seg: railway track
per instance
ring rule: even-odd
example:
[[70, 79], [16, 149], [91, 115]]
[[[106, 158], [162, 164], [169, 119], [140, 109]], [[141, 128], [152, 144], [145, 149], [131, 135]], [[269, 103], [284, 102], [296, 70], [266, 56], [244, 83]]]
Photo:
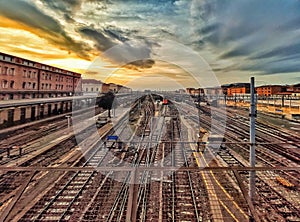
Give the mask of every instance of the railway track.
[[[71, 134], [54, 143], [50, 143], [46, 142], [44, 149], [40, 142], [36, 145], [31, 148], [28, 148], [28, 151], [26, 153], [19, 157], [17, 164], [24, 167], [29, 166], [38, 166], [36, 167], [44, 166], [42, 167], [60, 165], [64, 163], [60, 160], [65, 158], [65, 160], [67, 165], [71, 165], [72, 161], [70, 162], [67, 156], [69, 153], [74, 151], [74, 149], [77, 145], [78, 140], [76, 139], [82, 140], [88, 136], [93, 128], [94, 127], [88, 127], [87, 129], [75, 138], [75, 136]], [[11, 197], [17, 188], [19, 188], [23, 182], [24, 178], [25, 178], [29, 175], [28, 172], [8, 172], [10, 173], [0, 175], [0, 196], [3, 203], [7, 202]], [[57, 135], [53, 137], [57, 140]], [[9, 163], [13, 160], [10, 158]], [[35, 150], [37, 153], [33, 155]], [[57, 132], [60, 134], [63, 132]], [[7, 186], [8, 183], [11, 186]]]
[[[299, 213], [300, 206], [295, 202], [299, 197], [295, 191], [292, 191], [282, 186], [279, 190], [274, 187], [281, 185], [271, 183], [263, 178], [268, 178], [267, 173], [259, 172], [256, 184], [257, 192], [258, 196], [257, 203], [263, 203], [264, 207], [255, 206], [259, 209], [259, 212], [270, 212], [267, 214], [262, 214], [263, 218], [269, 221], [296, 221], [300, 219]], [[289, 135], [288, 132], [273, 132], [279, 129], [272, 127], [264, 132], [266, 125], [258, 123], [257, 136], [257, 142], [260, 143], [257, 147], [257, 156], [258, 162], [264, 165], [275, 167], [278, 166], [284, 166], [288, 167], [293, 165], [299, 159], [295, 152], [289, 153], [288, 151], [286, 154], [280, 144], [283, 143], [288, 143], [298, 147], [299, 138]], [[241, 167], [246, 166], [239, 160], [244, 159], [248, 160], [249, 156], [249, 151], [245, 145], [237, 143], [244, 143], [243, 138], [249, 138], [248, 130], [249, 128], [248, 124], [237, 120], [234, 115], [235, 114], [228, 113], [227, 120], [227, 127], [225, 135], [226, 141], [229, 144], [226, 144], [227, 150], [219, 150], [218, 155], [228, 166], [237, 166]], [[271, 174], [274, 182], [277, 177], [285, 178], [284, 181], [292, 181], [296, 185], [295, 189], [298, 190], [299, 178], [299, 171], [282, 171], [272, 172], [274, 171], [268, 173]], [[210, 115], [210, 111], [205, 108], [201, 115], [201, 124], [207, 129], [209, 129], [211, 124]], [[248, 172], [241, 172], [245, 181], [249, 181]], [[234, 154], [230, 153], [230, 149], [236, 150]], [[237, 158], [238, 153], [243, 155], [241, 157]], [[246, 119], [243, 116], [243, 121]]]
[[[256, 186], [256, 206], [260, 212], [267, 211], [271, 213], [263, 215], [268, 221], [295, 221], [300, 220], [299, 208], [300, 206], [297, 207], [297, 203], [292, 203], [288, 200], [287, 196], [293, 197], [292, 192], [283, 192], [283, 186], [280, 192], [269, 184], [271, 183], [265, 178], [273, 178], [273, 179], [277, 177], [276, 172], [272, 171], [270, 172], [257, 172], [257, 178], [255, 186]], [[238, 160], [235, 155], [234, 155], [228, 150], [223, 150], [217, 155], [229, 166], [237, 166], [241, 167], [246, 166]], [[249, 181], [249, 172], [245, 171], [240, 173], [242, 177], [243, 177], [245, 181]], [[245, 183], [246, 187], [249, 182]], [[296, 196], [294, 200], [298, 199]]]
[[[198, 221], [207, 220], [210, 218], [207, 193], [206, 193], [204, 184], [201, 180], [198, 172], [193, 173], [178, 171], [168, 173], [156, 172], [150, 173], [152, 179], [150, 184], [144, 183], [145, 191], [140, 199], [142, 204], [139, 209], [141, 213], [141, 215], [138, 221], [148, 221], [152, 220], [157, 221]], [[157, 145], [157, 149], [153, 156], [155, 160], [160, 160], [155, 164], [162, 166], [174, 166], [172, 167], [190, 166], [195, 165], [192, 158], [189, 157], [187, 152], [188, 148], [180, 142], [184, 139], [181, 130], [182, 130], [179, 118], [169, 118], [165, 127], [167, 130], [162, 139], [165, 143]], [[164, 114], [166, 117], [179, 115], [178, 112], [174, 112], [174, 106], [173, 110], [169, 110]]]
[[[154, 112], [153, 99], [145, 97], [142, 106], [143, 113], [135, 126], [127, 127], [124, 118], [115, 127], [107, 126], [107, 135], [117, 135], [125, 141], [118, 146], [116, 142], [111, 147], [96, 139], [96, 136], [85, 142], [83, 138], [81, 143], [87, 143], [88, 150], [84, 150], [84, 157], [76, 158], [76, 162], [71, 162], [78, 167], [83, 167], [78, 171], [69, 171], [61, 174], [60, 178], [41, 197], [37, 198], [30, 208], [17, 215], [16, 220], [22, 221], [128, 221], [128, 212], [132, 195], [136, 196], [137, 203], [135, 220], [140, 222], [151, 221], [210, 221], [217, 220], [212, 214], [214, 207], [210, 198], [219, 196], [220, 213], [219, 220], [228, 221], [241, 221], [246, 218], [247, 209], [241, 209], [244, 203], [238, 197], [239, 193], [233, 189], [235, 178], [230, 174], [215, 174], [211, 180], [206, 179], [212, 174], [203, 172], [191, 171], [174, 171], [170, 172], [148, 171], [96, 171], [84, 170], [85, 167], [98, 167], [113, 166], [138, 168], [140, 166], [170, 166], [174, 167], [187, 166], [197, 166], [197, 158], [189, 145], [180, 141], [188, 141], [188, 130], [182, 123], [178, 117], [179, 113], [171, 104], [160, 110], [160, 114], [163, 118], [156, 121], [150, 120], [158, 112]], [[297, 213], [297, 208], [276, 189], [272, 188], [264, 178], [266, 174], [259, 172], [257, 176], [257, 187], [258, 195], [256, 207], [261, 217], [270, 221], [295, 221], [300, 217]], [[31, 159], [22, 166], [48, 166], [59, 157], [69, 152], [61, 149], [61, 153], [49, 152]], [[227, 148], [217, 153], [220, 159], [228, 166], [245, 166], [241, 157], [230, 151], [234, 144], [228, 144]], [[275, 159], [276, 151], [270, 147], [265, 151], [261, 151], [260, 161], [269, 161], [274, 157], [272, 164], [276, 165], [279, 159]], [[225, 132], [229, 142], [239, 142], [240, 137], [248, 135], [234, 135], [236, 124], [234, 121], [232, 131]], [[248, 172], [238, 171], [246, 184], [248, 180]], [[201, 119], [207, 128], [211, 124], [208, 116]], [[222, 189], [213, 191], [208, 189], [209, 186]], [[63, 145], [71, 149], [73, 142], [69, 140], [70, 144]], [[270, 157], [266, 160], [269, 152], [274, 152]], [[232, 176], [230, 184], [226, 179]], [[267, 173], [274, 177], [278, 174]], [[229, 198], [230, 201], [224, 202], [225, 198]], [[270, 215], [266, 214], [263, 210], [267, 210]], [[35, 181], [30, 189], [34, 189]], [[136, 190], [132, 194], [132, 187]], [[234, 117], [229, 117], [230, 122]], [[241, 149], [238, 145], [235, 149]], [[139, 108], [135, 111], [140, 113]], [[153, 128], [158, 128], [156, 132]], [[133, 186], [133, 182], [138, 184]]]
[[[261, 208], [258, 204], [256, 207], [259, 208], [259, 212], [267, 211], [271, 213], [263, 215], [267, 220], [272, 221], [295, 221], [300, 220], [299, 209], [300, 206], [295, 202], [290, 200], [296, 200], [298, 196], [293, 194], [293, 191], [287, 190], [283, 186], [280, 191], [271, 186], [267, 180], [263, 178], [268, 178], [267, 172], [257, 172], [257, 178], [256, 183], [257, 197], [256, 202], [265, 205]], [[267, 145], [268, 141], [263, 141], [262, 136], [258, 137], [259, 142], [267, 143], [260, 146], [269, 150], [269, 151], [257, 149], [258, 153], [258, 159], [265, 164], [270, 165], [274, 167], [277, 165], [284, 165], [282, 158], [280, 159], [273, 154], [272, 151], [278, 155], [278, 150], [271, 145]], [[244, 146], [236, 144], [228, 144], [226, 150], [220, 150], [217, 155], [229, 166], [237, 166], [241, 167], [246, 166], [240, 160], [241, 158], [237, 158], [238, 153], [232, 154], [229, 150], [235, 147], [237, 147], [233, 150], [238, 150], [242, 149], [246, 150]], [[236, 138], [236, 134], [243, 132], [239, 123], [239, 131], [237, 125], [230, 124], [229, 128], [233, 128], [229, 134], [228, 132], [224, 135], [230, 138], [229, 142], [239, 142]], [[295, 180], [299, 181], [299, 173], [297, 178], [289, 174], [291, 172], [279, 172], [279, 174], [286, 174], [290, 180], [292, 177]], [[248, 172], [242, 172], [243, 177], [247, 182], [249, 179]], [[278, 177], [278, 173], [273, 172], [269, 172], [272, 176], [274, 178]], [[248, 136], [248, 133], [243, 133], [242, 136]], [[260, 134], [264, 128], [259, 128]], [[284, 155], [285, 158], [290, 156]], [[266, 134], [270, 135], [268, 131]], [[263, 159], [267, 157], [267, 160]], [[280, 201], [273, 201], [278, 200]]]
[[[105, 205], [106, 207], [112, 197], [111, 192], [121, 191], [126, 188], [126, 182], [130, 175], [124, 177], [124, 183], [112, 182], [115, 178], [119, 180], [123, 177], [120, 173], [106, 172], [92, 172], [82, 170], [82, 171], [72, 173], [68, 173], [41, 199], [19, 220], [22, 221], [61, 221], [72, 220], [75, 218], [84, 220], [90, 217], [89, 213], [95, 205], [93, 204], [87, 204], [84, 209], [83, 213], [74, 212], [74, 207], [78, 207], [81, 203], [81, 202], [89, 198], [86, 195], [91, 192], [94, 193], [92, 200], [96, 200], [100, 194], [107, 201]], [[86, 156], [79, 161], [79, 163], [85, 162], [84, 163], [76, 166], [87, 167], [107, 166], [110, 165], [111, 156], [107, 157], [108, 153], [112, 154], [106, 146], [102, 143], [96, 142]], [[120, 130], [119, 135], [125, 129], [123, 120], [118, 125], [113, 128], [111, 133], [116, 133], [116, 131]], [[101, 215], [108, 218], [108, 219], [115, 216], [111, 212], [104, 208]], [[100, 189], [95, 183], [95, 181], [101, 181]], [[106, 196], [105, 190], [108, 190], [110, 195]], [[122, 206], [124, 206], [125, 197], [122, 201]], [[112, 209], [116, 208], [114, 203]], [[114, 213], [117, 211], [113, 210], [112, 212]], [[114, 201], [118, 200], [117, 197]]]
[[[109, 152], [109, 148], [105, 147], [103, 142], [96, 139], [86, 138], [95, 142], [91, 144], [91, 148], [88, 152], [88, 154], [78, 160], [76, 165], [82, 167], [83, 171], [69, 172], [64, 175], [61, 180], [57, 182], [53, 188], [48, 192], [28, 211], [20, 218], [20, 221], [68, 221], [71, 217], [76, 217], [81, 216], [74, 212], [74, 207], [77, 207], [81, 205], [87, 197], [86, 189], [93, 193], [97, 191], [99, 182], [108, 183], [104, 181], [105, 177], [109, 183], [108, 175], [102, 174], [103, 172], [92, 171], [94, 172], [84, 171], [84, 167], [97, 167], [101, 165]], [[121, 127], [124, 120], [122, 120], [113, 130]], [[108, 132], [111, 131], [110, 126]], [[93, 135], [96, 137], [99, 135]]]
[[[64, 131], [68, 127], [67, 121], [65, 117], [57, 119], [46, 121], [47, 125], [45, 125], [45, 122], [36, 124], [31, 126], [25, 130], [22, 129], [15, 131], [13, 135], [12, 134], [2, 135], [2, 139], [0, 143], [0, 147], [1, 147], [0, 151], [3, 155], [5, 153], [7, 148], [16, 147], [22, 147], [22, 156], [19, 155], [19, 149], [11, 149], [9, 158], [4, 158], [0, 161], [0, 165], [4, 165], [14, 160], [17, 160], [21, 158], [25, 155], [29, 155], [34, 152], [40, 149], [41, 144], [50, 136], [51, 138], [51, 134], [54, 135], [58, 132]], [[103, 110], [96, 108], [95, 113], [97, 116]], [[82, 114], [81, 118], [85, 118], [87, 116]]]
[[[151, 142], [147, 143], [142, 143], [146, 140], [149, 139], [151, 141], [152, 137], [151, 133], [148, 138], [144, 136], [146, 131], [150, 126], [151, 116], [154, 116], [153, 109], [153, 100], [150, 98], [146, 98], [142, 107], [145, 112], [143, 123], [139, 129], [137, 129], [138, 135], [141, 135], [138, 142], [135, 146], [135, 153], [122, 161], [130, 164], [131, 167], [147, 166], [150, 164], [155, 151], [155, 149], [151, 149]], [[109, 211], [106, 221], [126, 221], [126, 211], [130, 185], [130, 180], [133, 175], [131, 173], [127, 173], [125, 177], [114, 201], [112, 206]], [[148, 181], [150, 175], [146, 172], [144, 172], [136, 176], [140, 179], [138, 179], [139, 187], [137, 192], [138, 200], [137, 205], [141, 207], [140, 221], [144, 221], [146, 209], [147, 207], [145, 199], [147, 195], [149, 186]], [[134, 137], [134, 136], [130, 138], [131, 141]]]
[[[260, 164], [274, 167], [277, 166], [284, 166], [286, 167], [295, 166], [299, 163], [297, 155], [294, 155], [290, 153], [285, 153], [286, 148], [282, 147], [285, 144], [296, 147], [298, 146], [298, 143], [289, 141], [289, 142], [285, 139], [281, 139], [273, 138], [271, 133], [264, 133], [263, 128], [259, 126], [259, 131], [257, 131], [257, 142], [258, 144], [256, 148], [257, 158]], [[227, 126], [225, 134], [225, 137], [231, 148], [232, 149], [239, 153], [247, 160], [249, 159], [249, 151], [248, 146], [246, 146], [247, 140], [245, 143], [244, 139], [249, 137], [249, 124], [239, 121], [235, 119], [233, 114], [228, 113], [227, 120]], [[204, 128], [208, 130], [210, 129], [210, 117], [209, 112], [206, 108], [202, 108], [206, 110], [202, 113], [206, 113], [208, 115], [202, 114], [201, 117], [201, 122]], [[287, 175], [297, 183], [299, 183], [299, 176], [297, 172], [290, 172]], [[294, 137], [293, 141], [298, 139]], [[289, 136], [289, 138], [293, 138], [293, 136]], [[195, 119], [192, 116], [191, 119]], [[195, 121], [199, 121], [196, 118]], [[217, 114], [217, 111], [214, 113]]]

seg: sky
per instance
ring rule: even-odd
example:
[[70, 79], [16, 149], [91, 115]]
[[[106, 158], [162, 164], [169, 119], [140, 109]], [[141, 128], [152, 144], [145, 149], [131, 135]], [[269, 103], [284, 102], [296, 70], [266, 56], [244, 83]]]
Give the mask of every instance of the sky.
[[136, 88], [145, 88], [162, 89], [211, 86], [236, 82], [248, 82], [251, 76], [256, 76], [256, 85], [273, 84], [294, 84], [300, 82], [300, 0], [146, 0], [8, 0], [0, 0], [0, 51], [82, 73], [84, 78], [92, 78], [101, 80], [105, 82], [113, 82]]

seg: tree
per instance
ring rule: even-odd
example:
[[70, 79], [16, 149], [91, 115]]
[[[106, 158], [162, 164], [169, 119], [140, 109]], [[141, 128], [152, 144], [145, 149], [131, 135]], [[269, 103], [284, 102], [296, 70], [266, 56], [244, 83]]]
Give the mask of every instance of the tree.
[[99, 99], [98, 106], [104, 108], [102, 109], [108, 110], [108, 117], [111, 118], [111, 111], [113, 104], [115, 96], [112, 92], [109, 92], [107, 93]]

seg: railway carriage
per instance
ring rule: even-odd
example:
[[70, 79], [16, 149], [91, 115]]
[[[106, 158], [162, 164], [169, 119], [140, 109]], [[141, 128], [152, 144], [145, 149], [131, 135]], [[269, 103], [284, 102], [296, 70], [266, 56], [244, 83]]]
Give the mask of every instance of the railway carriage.
[[168, 105], [168, 99], [163, 99], [163, 105]]

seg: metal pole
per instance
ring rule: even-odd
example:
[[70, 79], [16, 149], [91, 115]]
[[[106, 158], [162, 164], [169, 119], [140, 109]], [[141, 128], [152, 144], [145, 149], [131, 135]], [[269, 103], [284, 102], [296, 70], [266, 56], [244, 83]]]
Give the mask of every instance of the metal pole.
[[64, 117], [68, 118], [67, 119], [68, 124], [68, 128], [70, 128], [71, 122], [70, 118], [72, 117], [68, 115]]
[[[255, 167], [255, 129], [256, 113], [256, 109], [255, 92], [255, 88], [254, 77], [251, 77], [251, 98], [250, 117], [250, 167]], [[250, 200], [253, 201], [254, 201], [255, 195], [255, 171], [251, 169], [250, 173], [249, 192]]]

